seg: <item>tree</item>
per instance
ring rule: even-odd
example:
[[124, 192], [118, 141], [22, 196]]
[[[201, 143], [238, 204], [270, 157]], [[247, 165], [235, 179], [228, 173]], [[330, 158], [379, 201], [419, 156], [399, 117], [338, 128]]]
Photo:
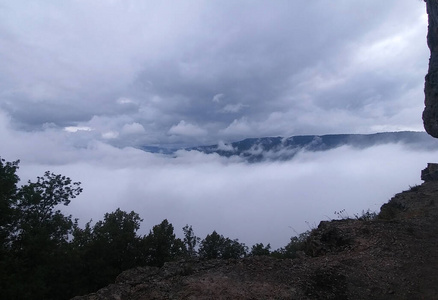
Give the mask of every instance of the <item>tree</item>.
[[253, 245], [251, 249], [250, 255], [253, 256], [267, 256], [271, 254], [270, 250], [271, 248], [270, 244], [269, 244], [266, 246], [265, 247], [263, 243], [258, 243], [254, 245]]
[[17, 184], [20, 178], [15, 174], [19, 167], [18, 168], [19, 161], [11, 162], [6, 162], [4, 159], [0, 158], [0, 248], [0, 260], [4, 254], [8, 245], [9, 236], [13, 226], [15, 213], [15, 201], [17, 190]]
[[290, 242], [284, 247], [279, 249], [272, 252], [272, 256], [276, 257], [277, 258], [296, 258], [297, 256], [297, 252], [299, 251], [303, 251], [305, 247], [306, 241], [310, 234], [310, 231], [305, 231], [307, 232], [302, 233], [297, 236], [291, 237]]
[[68, 250], [69, 236], [72, 232], [74, 223], [71, 216], [64, 216], [58, 208], [60, 204], [68, 205], [70, 201], [82, 192], [79, 182], [73, 182], [67, 177], [47, 172], [35, 182], [30, 181], [21, 187], [17, 187], [19, 179], [16, 173], [19, 161], [10, 162], [0, 159], [0, 208], [0, 233], [1, 237], [0, 274], [0, 299], [61, 299], [64, 292], [64, 288], [68, 281], [62, 276], [67, 263], [66, 256]]
[[221, 258], [222, 253], [224, 248], [225, 238], [221, 235], [220, 235], [215, 231], [213, 231], [213, 232], [205, 237], [201, 242], [199, 250], [199, 254], [201, 258], [210, 259], [214, 259]]
[[184, 242], [187, 252], [187, 256], [192, 258], [196, 257], [197, 253], [196, 248], [197, 244], [200, 242], [200, 238], [196, 236], [195, 236], [193, 231], [192, 226], [187, 225], [183, 227], [184, 237]]
[[64, 216], [57, 207], [61, 204], [67, 205], [83, 191], [80, 186], [80, 182], [74, 182], [68, 177], [51, 173], [48, 170], [42, 177], [38, 177], [36, 182], [29, 181], [27, 185], [25, 185], [18, 189], [15, 205], [17, 212], [17, 227], [14, 233], [16, 241], [20, 245], [26, 242], [26, 239], [35, 239], [35, 234], [44, 235], [47, 240], [57, 243], [67, 242], [69, 233], [73, 227], [73, 222], [71, 216]]
[[139, 215], [132, 210], [129, 214], [119, 208], [111, 213], [106, 213], [103, 220], [99, 221], [92, 227], [89, 221], [83, 230], [76, 226], [73, 233], [72, 247], [77, 255], [77, 259], [81, 267], [78, 277], [79, 283], [76, 283], [86, 292], [96, 290], [114, 281], [115, 277], [123, 271], [127, 269], [135, 267], [140, 261], [141, 254], [140, 249], [141, 238], [136, 233], [140, 227], [141, 219]]
[[99, 241], [103, 241], [107, 249], [110, 261], [114, 264], [114, 266], [122, 270], [132, 267], [135, 263], [138, 256], [136, 249], [138, 248], [139, 238], [136, 233], [140, 227], [140, 223], [143, 221], [138, 214], [133, 211], [128, 213], [119, 209], [112, 213], [105, 213], [104, 220], [96, 223], [93, 230], [94, 240]]
[[10, 292], [12, 286], [15, 286], [14, 280], [11, 272], [15, 271], [10, 261], [14, 261], [10, 255], [10, 240], [11, 232], [13, 229], [15, 221], [15, 198], [17, 191], [17, 184], [20, 178], [15, 174], [19, 167], [19, 161], [11, 162], [6, 161], [0, 157], [0, 298], [5, 299], [10, 298], [11, 293]]
[[247, 252], [247, 248], [244, 243], [239, 243], [237, 239], [233, 240], [230, 239], [218, 234], [215, 230], [213, 233], [206, 236], [205, 239], [201, 241], [199, 250], [199, 254], [201, 258], [208, 259], [215, 259], [219, 258], [223, 259], [236, 258], [234, 259], [240, 258], [245, 256]]
[[221, 258], [226, 259], [232, 258], [235, 259], [242, 258], [246, 256], [247, 254], [247, 248], [244, 244], [239, 242], [238, 239], [232, 240], [228, 238], [225, 239], [224, 248], [221, 257]]
[[148, 265], [157, 266], [162, 266], [165, 262], [170, 261], [182, 256], [186, 251], [184, 244], [180, 239], [175, 237], [173, 225], [169, 223], [167, 219], [165, 219], [159, 224], [154, 226], [148, 235], [144, 239], [144, 246], [146, 250], [146, 261]]
[[83, 191], [79, 182], [74, 182], [68, 177], [52, 173], [48, 171], [41, 177], [37, 177], [37, 182], [31, 182], [19, 188], [16, 201], [17, 223], [13, 238], [13, 250], [21, 260], [20, 266], [27, 288], [23, 290], [25, 298], [32, 297], [49, 298], [47, 297], [59, 298], [66, 286], [67, 278], [63, 278], [65, 266], [68, 262], [65, 258], [65, 254], [68, 250], [68, 242], [69, 236], [72, 232], [74, 223], [71, 216], [64, 216], [58, 208], [59, 205], [67, 205]]

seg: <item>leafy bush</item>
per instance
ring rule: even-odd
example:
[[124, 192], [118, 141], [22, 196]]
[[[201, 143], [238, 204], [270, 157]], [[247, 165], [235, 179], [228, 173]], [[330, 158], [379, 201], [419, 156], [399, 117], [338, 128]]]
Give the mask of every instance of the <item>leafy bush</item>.
[[247, 248], [244, 243], [239, 243], [237, 239], [233, 240], [226, 238], [222, 235], [220, 235], [214, 230], [213, 233], [206, 236], [204, 240], [201, 241], [199, 251], [199, 257], [206, 259], [218, 259], [216, 258], [224, 259], [235, 258], [235, 259], [244, 257], [247, 253]]
[[295, 258], [298, 256], [298, 252], [304, 250], [305, 248], [306, 242], [311, 232], [312, 231], [307, 231], [291, 238], [289, 243], [284, 247], [279, 249], [272, 252], [272, 256], [278, 258]]
[[271, 250], [270, 252], [271, 247], [270, 244], [269, 244], [265, 246], [264, 245], [263, 243], [258, 243], [254, 245], [253, 245], [251, 249], [250, 254], [252, 256], [267, 256], [271, 254]]

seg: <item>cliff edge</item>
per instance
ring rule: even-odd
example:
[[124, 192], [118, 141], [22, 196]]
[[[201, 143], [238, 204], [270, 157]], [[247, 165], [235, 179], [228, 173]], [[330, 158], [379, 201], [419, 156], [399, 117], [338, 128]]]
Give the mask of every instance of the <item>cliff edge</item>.
[[438, 181], [431, 180], [396, 195], [387, 203], [383, 205], [378, 218], [371, 220], [352, 219], [323, 221], [312, 232], [306, 243], [305, 251], [296, 259], [279, 259], [263, 256], [232, 260], [183, 261], [167, 263], [162, 268], [148, 267], [140, 267], [126, 271], [119, 275], [115, 283], [89, 295], [73, 298], [74, 300], [129, 299], [323, 299], [438, 299]]

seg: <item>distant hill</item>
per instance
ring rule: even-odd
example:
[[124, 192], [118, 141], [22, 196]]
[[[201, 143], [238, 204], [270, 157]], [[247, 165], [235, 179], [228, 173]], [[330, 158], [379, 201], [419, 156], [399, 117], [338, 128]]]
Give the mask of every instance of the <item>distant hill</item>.
[[299, 151], [324, 151], [343, 146], [350, 146], [356, 148], [362, 149], [378, 145], [399, 143], [412, 148], [423, 149], [438, 149], [438, 140], [423, 132], [400, 131], [402, 132], [387, 132], [371, 134], [344, 134], [322, 135], [306, 135], [287, 137], [274, 137], [250, 138], [235, 142], [193, 147], [178, 149], [171, 149], [159, 147], [144, 146], [139, 148], [145, 151], [154, 153], [173, 154], [178, 150], [197, 151], [208, 154], [215, 153], [225, 157], [238, 156], [250, 162], [258, 162], [268, 160], [287, 160], [293, 158]]

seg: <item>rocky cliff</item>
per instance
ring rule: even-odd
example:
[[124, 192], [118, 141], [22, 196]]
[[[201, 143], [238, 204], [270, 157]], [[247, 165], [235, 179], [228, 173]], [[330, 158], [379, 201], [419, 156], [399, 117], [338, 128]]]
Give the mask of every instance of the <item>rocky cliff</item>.
[[282, 260], [264, 256], [233, 260], [183, 261], [168, 263], [161, 268], [149, 267], [140, 267], [129, 270], [119, 275], [115, 283], [92, 294], [74, 298], [74, 300], [127, 299], [331, 299], [438, 299], [438, 181], [433, 180], [396, 195], [386, 204], [382, 206], [379, 218], [371, 220], [347, 219], [321, 222], [308, 239], [305, 250], [299, 258]]
[[434, 0], [425, 0], [427, 8], [429, 26], [428, 27], [427, 43], [430, 50], [430, 56], [428, 73], [425, 78], [425, 108], [423, 112], [423, 119], [425, 130], [432, 136], [436, 138], [438, 137], [438, 1]]

